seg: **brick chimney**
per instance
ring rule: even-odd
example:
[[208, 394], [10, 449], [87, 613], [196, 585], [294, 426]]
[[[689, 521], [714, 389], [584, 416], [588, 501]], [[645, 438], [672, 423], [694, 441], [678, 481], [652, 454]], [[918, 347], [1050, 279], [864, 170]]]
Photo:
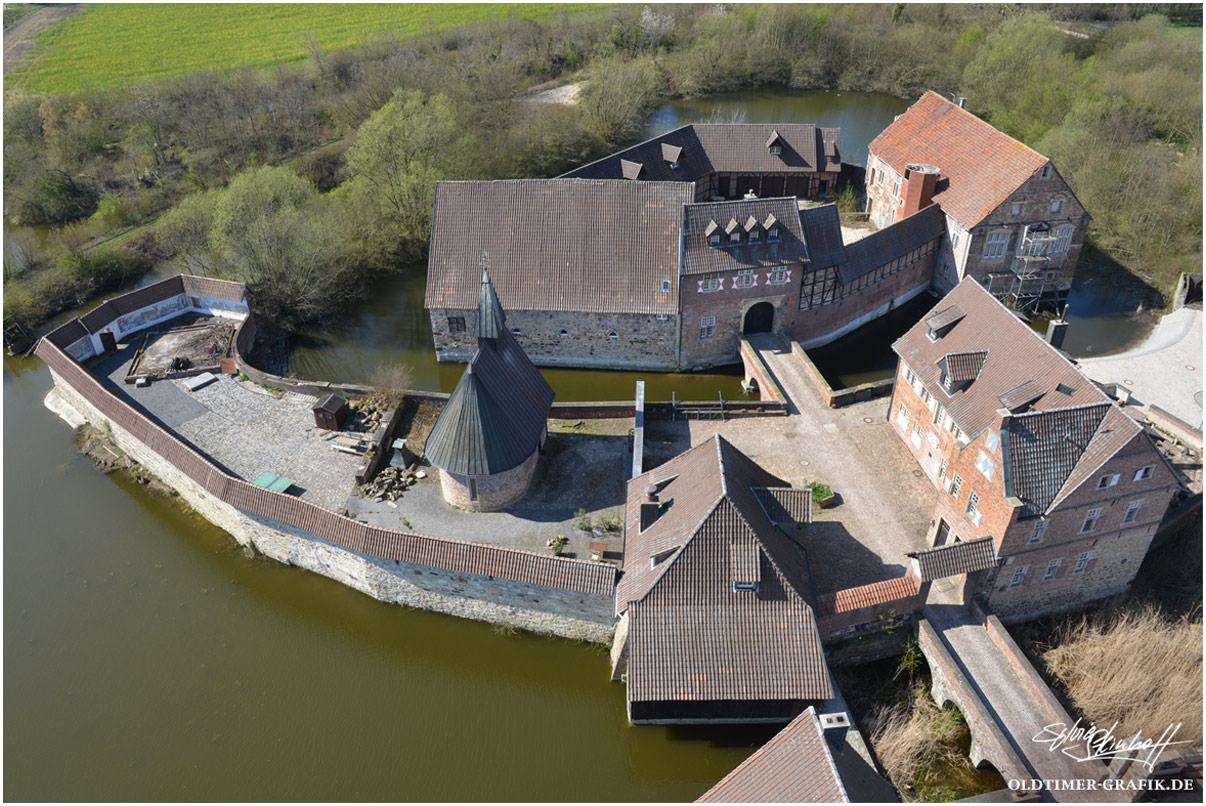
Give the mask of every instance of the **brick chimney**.
[[644, 497], [640, 507], [640, 531], [643, 532], [653, 524], [657, 520], [660, 515], [660, 505], [658, 501], [657, 486], [653, 484], [649, 484], [644, 489]]
[[901, 192], [904, 204], [898, 208], [895, 220], [899, 221], [927, 207], [932, 201], [939, 173], [939, 169], [933, 166], [918, 164], [910, 164], [906, 166]]

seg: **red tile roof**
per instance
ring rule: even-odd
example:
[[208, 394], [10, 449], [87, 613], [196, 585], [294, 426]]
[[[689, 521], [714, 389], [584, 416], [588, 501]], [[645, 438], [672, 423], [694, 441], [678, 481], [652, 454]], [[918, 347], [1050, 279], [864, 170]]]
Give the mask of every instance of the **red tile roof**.
[[732, 803], [843, 803], [849, 800], [815, 709], [810, 707], [700, 798], [697, 802]]
[[869, 144], [870, 155], [881, 159], [903, 176], [906, 164], [921, 163], [933, 165], [939, 169], [938, 191], [933, 198], [945, 212], [966, 228], [974, 227], [1048, 162], [1047, 158], [932, 91], [923, 96]]
[[896, 578], [838, 591], [817, 597], [818, 611], [823, 617], [888, 603], [916, 595], [920, 590], [918, 580], [911, 575]]

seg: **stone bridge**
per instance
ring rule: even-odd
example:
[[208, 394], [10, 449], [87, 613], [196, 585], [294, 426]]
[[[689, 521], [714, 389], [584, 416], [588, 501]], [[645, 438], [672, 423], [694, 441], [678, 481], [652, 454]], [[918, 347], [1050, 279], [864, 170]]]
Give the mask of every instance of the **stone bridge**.
[[[1033, 740], [1049, 726], [1072, 726], [1075, 720], [1069, 716], [995, 615], [984, 612], [978, 605], [929, 604], [918, 622], [918, 643], [929, 664], [932, 677], [931, 695], [939, 705], [955, 705], [969, 724], [971, 739], [970, 758], [979, 767], [989, 763], [1009, 782], [1039, 780], [1068, 782], [1085, 787], [1043, 791], [1044, 799], [1066, 802], [1130, 801], [1130, 797], [1100, 787], [1101, 782], [1114, 775], [1100, 760], [1078, 761], [1069, 754]], [[1078, 757], [1085, 756], [1083, 744], [1064, 746]]]

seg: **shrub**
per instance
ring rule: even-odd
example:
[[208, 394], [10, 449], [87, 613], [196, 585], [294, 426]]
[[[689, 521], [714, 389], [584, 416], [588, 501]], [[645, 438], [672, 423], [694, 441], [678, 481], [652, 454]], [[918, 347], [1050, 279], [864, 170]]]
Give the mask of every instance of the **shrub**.
[[584, 531], [590, 531], [592, 528], [592, 521], [589, 515], [584, 508], [580, 508], [575, 512], [574, 519], [574, 524], [575, 528]]

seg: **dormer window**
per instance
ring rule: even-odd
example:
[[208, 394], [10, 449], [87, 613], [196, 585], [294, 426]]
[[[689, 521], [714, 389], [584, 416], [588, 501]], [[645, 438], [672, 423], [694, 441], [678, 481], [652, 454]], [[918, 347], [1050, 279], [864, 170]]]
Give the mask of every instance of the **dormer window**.
[[749, 232], [749, 243], [758, 243], [761, 239], [761, 232], [756, 228]]
[[779, 241], [780, 235], [778, 222], [773, 214], [768, 214], [766, 218], [762, 223], [762, 228], [766, 230], [768, 241]]
[[681, 147], [672, 145], [664, 142], [661, 146], [662, 155], [663, 159], [667, 164], [670, 169], [678, 169], [680, 158], [682, 151]]
[[728, 236], [728, 241], [730, 245], [739, 245], [741, 242], [741, 227], [735, 219], [731, 219], [725, 227], [725, 231]]
[[705, 234], [708, 239], [709, 246], [718, 247], [721, 245], [721, 233], [719, 225], [714, 220], [710, 220], [705, 230]]
[[767, 240], [771, 242], [776, 242], [780, 240], [780, 229], [776, 226], [767, 229]]
[[741, 235], [740, 231], [735, 231], [729, 234], [729, 241], [730, 245], [740, 245], [741, 241]]
[[718, 231], [710, 236], [709, 237], [709, 245], [712, 247], [719, 247], [721, 244], [721, 237]]
[[766, 143], [766, 146], [769, 154], [773, 156], [781, 156], [783, 143], [781, 137], [777, 131], [772, 131], [772, 132]]
[[671, 291], [671, 280], [663, 280], [661, 284], [661, 290], [663, 293], [667, 293]]
[[759, 588], [759, 583], [756, 581], [733, 581], [733, 592], [744, 591], [748, 591], [757, 592]]

